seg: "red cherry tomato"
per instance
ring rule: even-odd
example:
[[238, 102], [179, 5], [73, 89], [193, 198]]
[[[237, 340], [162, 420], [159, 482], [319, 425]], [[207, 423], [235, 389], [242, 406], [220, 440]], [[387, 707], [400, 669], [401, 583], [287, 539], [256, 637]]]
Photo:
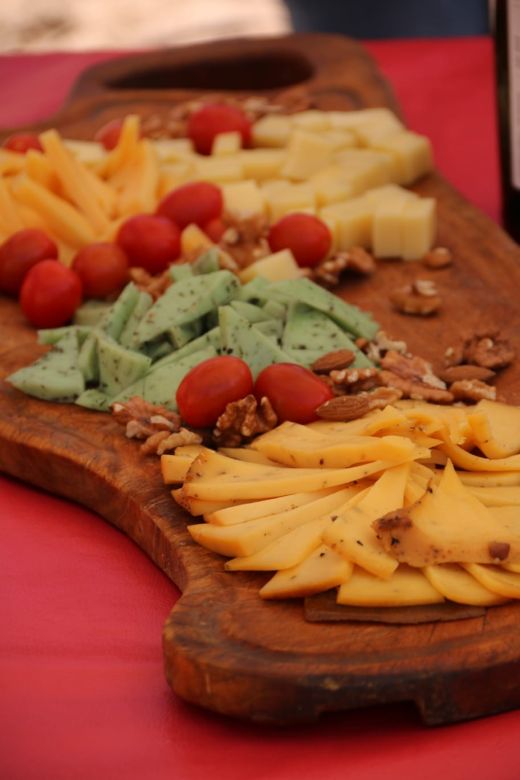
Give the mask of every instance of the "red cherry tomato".
[[299, 423], [305, 424], [317, 419], [316, 410], [319, 406], [334, 397], [332, 391], [325, 383], [309, 370], [299, 365], [287, 363], [278, 363], [268, 366], [260, 372], [255, 382], [254, 393], [258, 401], [265, 396], [269, 399], [278, 417], [280, 422], [288, 420]]
[[126, 254], [130, 266], [137, 266], [143, 268], [152, 274], [160, 273], [180, 255], [180, 232], [178, 227], [169, 220], [163, 217], [143, 214], [132, 217], [125, 221], [118, 231], [116, 242]]
[[82, 285], [79, 276], [71, 269], [63, 265], [58, 260], [43, 260], [32, 267], [26, 275], [20, 293], [20, 304], [23, 312], [27, 318], [35, 327], [44, 328], [59, 327], [69, 322], [82, 300]]
[[25, 154], [30, 149], [34, 149], [39, 151], [43, 151], [43, 148], [40, 142], [38, 135], [26, 133], [21, 133], [17, 134], [14, 134], [8, 137], [3, 143], [3, 147], [8, 150], [22, 154]]
[[14, 296], [18, 295], [24, 278], [29, 269], [37, 263], [45, 259], [54, 259], [58, 257], [58, 250], [56, 244], [42, 231], [38, 229], [23, 229], [11, 235], [0, 247], [0, 291]]
[[206, 223], [203, 227], [203, 230], [210, 239], [215, 243], [219, 243], [221, 239], [227, 228], [223, 221], [219, 218], [215, 218]]
[[285, 216], [272, 225], [269, 233], [268, 240], [271, 249], [274, 253], [285, 248], [292, 251], [296, 261], [300, 267], [313, 267], [327, 256], [332, 243], [331, 233], [327, 225], [321, 220], [313, 215], [302, 213], [293, 213]]
[[182, 420], [193, 427], [208, 427], [214, 425], [228, 403], [238, 400], [251, 393], [253, 389], [253, 379], [248, 365], [238, 357], [230, 356], [218, 356], [204, 361], [189, 371], [180, 384], [175, 397]]
[[94, 136], [94, 140], [103, 145], [108, 152], [114, 149], [118, 142], [123, 124], [123, 119], [115, 119], [108, 122], [99, 129]]
[[101, 242], [87, 245], [78, 251], [70, 267], [80, 276], [83, 286], [83, 290], [85, 298], [104, 298], [119, 291], [124, 285], [128, 278], [128, 260], [126, 254], [116, 243]]
[[210, 154], [215, 137], [219, 134], [227, 132], [239, 132], [242, 137], [242, 146], [249, 146], [251, 138], [251, 122], [243, 111], [238, 108], [226, 104], [208, 103], [193, 113], [188, 120], [187, 134], [194, 144], [197, 151], [201, 154]]
[[201, 181], [187, 183], [178, 187], [166, 195], [159, 204], [156, 213], [160, 216], [168, 218], [182, 229], [189, 224], [194, 223], [202, 227], [211, 220], [220, 217], [223, 207], [223, 197], [220, 188], [209, 182]]

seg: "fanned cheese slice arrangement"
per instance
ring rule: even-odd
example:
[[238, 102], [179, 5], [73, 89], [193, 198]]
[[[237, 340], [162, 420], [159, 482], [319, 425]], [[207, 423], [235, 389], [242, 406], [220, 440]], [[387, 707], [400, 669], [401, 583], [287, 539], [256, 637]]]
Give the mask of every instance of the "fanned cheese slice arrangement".
[[250, 446], [214, 452], [203, 447], [179, 448], [175, 454], [161, 457], [165, 483], [183, 483], [171, 492], [177, 502], [203, 521], [187, 526], [193, 541], [231, 559], [224, 564], [227, 571], [276, 572], [259, 588], [262, 599], [303, 597], [336, 588], [338, 604], [368, 607], [409, 606], [447, 602], [487, 607], [520, 597], [520, 467], [519, 408], [488, 401], [467, 408], [403, 401], [350, 422], [285, 423], [254, 440]]

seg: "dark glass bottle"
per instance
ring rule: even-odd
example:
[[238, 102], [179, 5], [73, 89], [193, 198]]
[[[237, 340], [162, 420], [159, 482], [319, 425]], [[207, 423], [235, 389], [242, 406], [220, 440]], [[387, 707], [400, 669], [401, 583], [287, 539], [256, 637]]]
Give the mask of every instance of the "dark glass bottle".
[[500, 149], [502, 195], [502, 215], [505, 228], [514, 239], [520, 243], [520, 0], [496, 0], [495, 23], [495, 50]]

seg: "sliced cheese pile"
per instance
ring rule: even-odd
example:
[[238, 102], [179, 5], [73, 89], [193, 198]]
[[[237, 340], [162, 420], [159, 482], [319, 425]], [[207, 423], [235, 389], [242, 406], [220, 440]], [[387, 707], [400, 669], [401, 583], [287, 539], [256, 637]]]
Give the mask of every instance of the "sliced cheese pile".
[[[225, 133], [216, 137], [211, 156], [197, 155], [189, 139], [150, 140], [141, 138], [139, 117], [131, 115], [125, 119], [117, 146], [108, 153], [98, 143], [63, 140], [55, 129], [40, 134], [43, 151], [30, 150], [25, 156], [0, 148], [0, 240], [25, 227], [45, 229], [57, 241], [62, 261], [69, 263], [78, 249], [93, 241], [112, 240], [123, 220], [138, 213], [153, 213], [164, 194], [189, 181], [206, 180], [221, 185], [226, 210], [240, 218], [259, 215], [273, 222], [290, 212], [301, 211], [319, 215], [330, 227], [333, 237], [333, 250], [359, 246], [371, 248], [378, 257], [396, 256], [411, 260], [422, 257], [432, 245], [435, 229], [435, 200], [419, 197], [405, 188], [433, 169], [431, 146], [427, 138], [407, 130], [391, 110], [382, 108], [348, 112], [307, 111], [289, 116], [267, 115], [253, 125], [253, 149], [242, 149], [239, 133]], [[192, 229], [183, 240], [184, 255], [209, 241]]]
[[447, 407], [416, 401], [402, 401], [348, 423], [318, 421], [305, 426], [287, 422], [254, 440], [249, 447], [212, 450], [200, 446], [178, 447], [174, 455], [161, 456], [162, 475], [166, 484], [183, 483], [171, 492], [175, 500], [189, 512], [205, 521], [187, 526], [193, 540], [228, 559], [225, 570], [275, 572], [259, 592], [266, 599], [302, 597], [337, 587], [337, 603], [356, 606], [397, 606], [439, 603], [447, 600], [462, 604], [488, 606], [520, 597], [520, 408], [485, 400], [473, 407]]

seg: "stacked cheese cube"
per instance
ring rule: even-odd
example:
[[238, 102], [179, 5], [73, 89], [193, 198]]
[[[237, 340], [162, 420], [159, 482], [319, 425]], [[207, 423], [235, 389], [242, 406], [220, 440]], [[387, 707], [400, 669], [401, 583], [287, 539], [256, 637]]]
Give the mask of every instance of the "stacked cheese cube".
[[435, 233], [435, 201], [430, 198], [421, 198], [406, 188], [433, 168], [431, 145], [426, 137], [407, 130], [392, 112], [384, 107], [347, 112], [309, 110], [289, 116], [270, 114], [257, 121], [253, 128], [254, 149], [241, 149], [239, 133], [227, 133], [217, 137], [210, 157], [199, 157], [177, 142], [163, 142], [162, 151], [176, 184], [189, 179], [206, 179], [218, 183], [223, 189], [226, 209], [240, 217], [263, 214], [272, 222], [291, 212], [305, 212], [317, 215], [327, 223], [332, 232], [335, 250], [345, 250], [355, 245], [371, 249], [377, 257], [401, 257], [407, 260], [420, 259], [431, 247]]

